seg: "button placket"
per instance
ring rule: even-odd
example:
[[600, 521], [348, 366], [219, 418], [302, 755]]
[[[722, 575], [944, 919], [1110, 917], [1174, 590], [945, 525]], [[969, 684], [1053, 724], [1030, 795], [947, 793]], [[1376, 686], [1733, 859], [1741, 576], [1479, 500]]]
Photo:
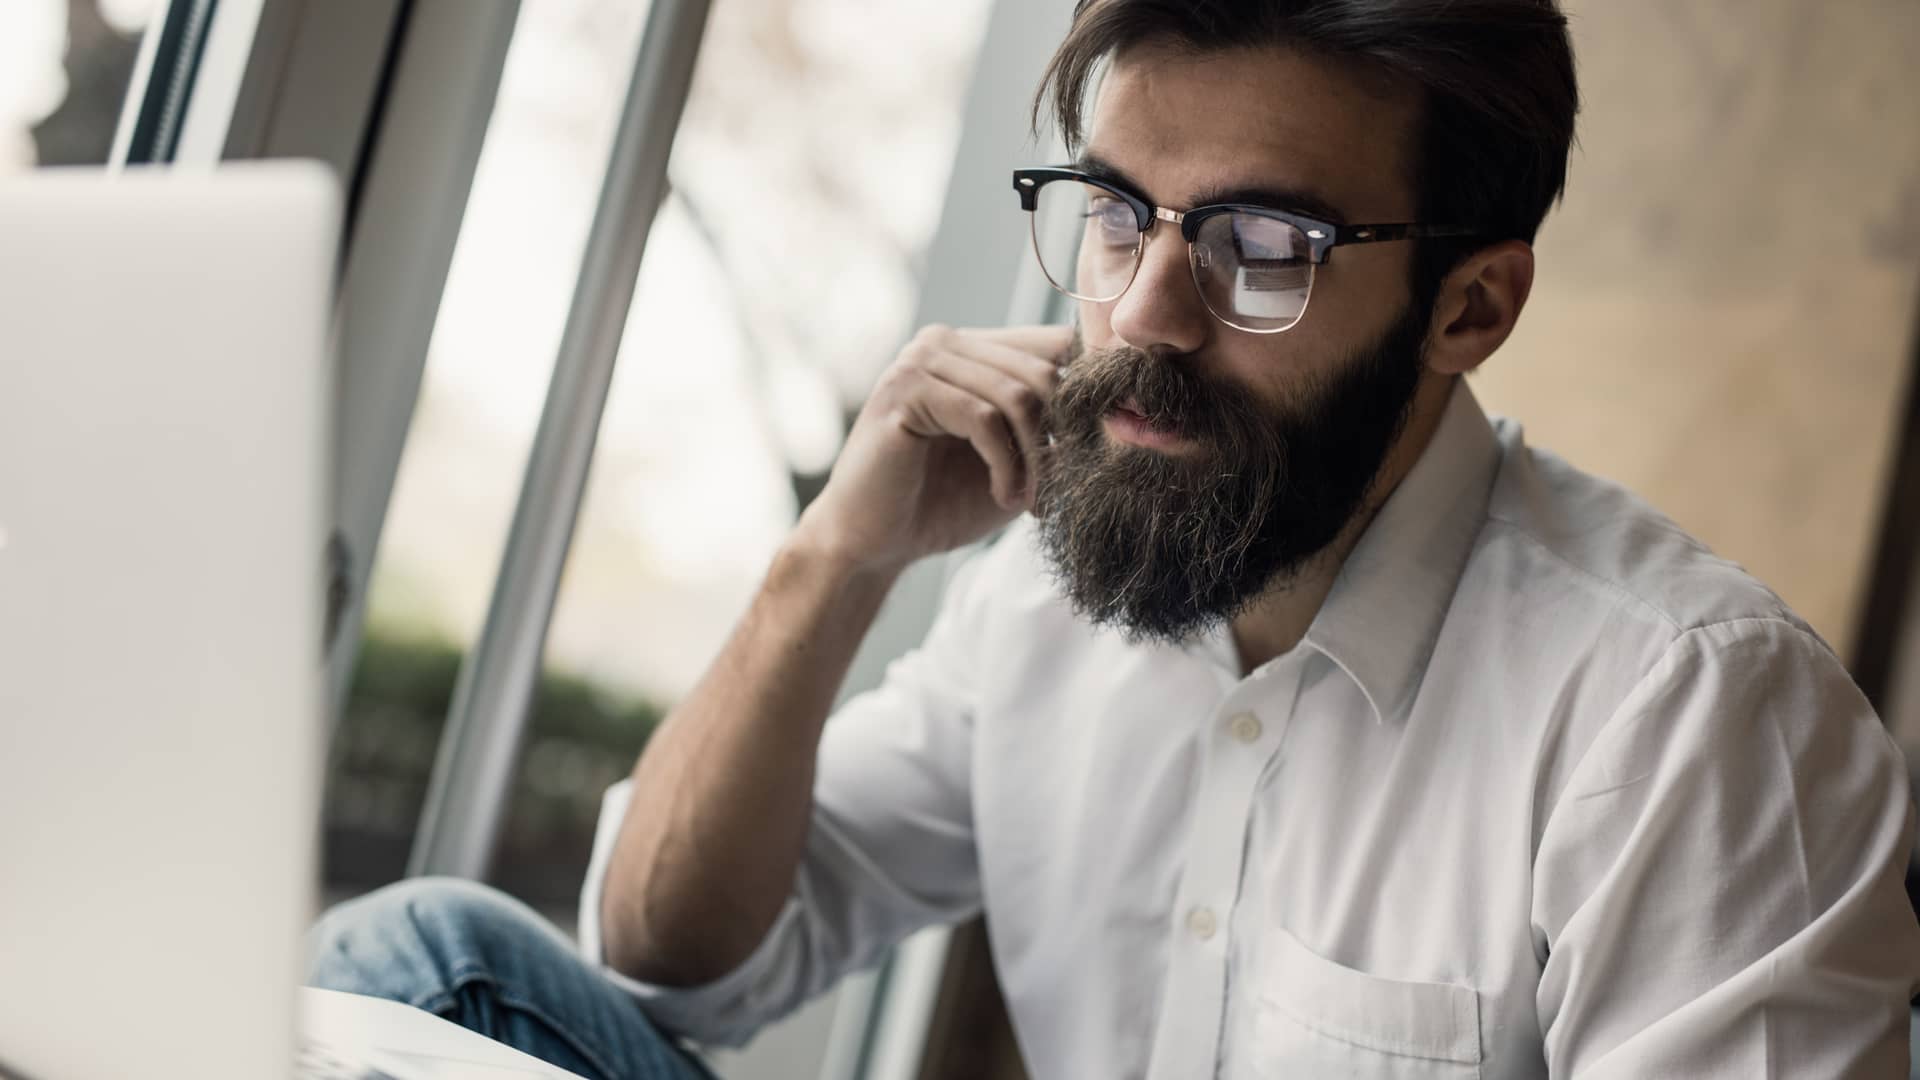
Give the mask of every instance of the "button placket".
[[[1202, 771], [1186, 864], [1177, 893], [1174, 934], [1162, 1001], [1166, 1009], [1158, 1027], [1150, 1075], [1152, 1080], [1211, 1074], [1218, 1061], [1227, 987], [1227, 963], [1246, 853], [1244, 846], [1259, 780], [1278, 746], [1280, 730], [1298, 695], [1300, 665], [1288, 659], [1267, 666], [1248, 678], [1233, 683], [1215, 708], [1211, 725], [1201, 741]], [[1265, 702], [1256, 712], [1254, 700]]]

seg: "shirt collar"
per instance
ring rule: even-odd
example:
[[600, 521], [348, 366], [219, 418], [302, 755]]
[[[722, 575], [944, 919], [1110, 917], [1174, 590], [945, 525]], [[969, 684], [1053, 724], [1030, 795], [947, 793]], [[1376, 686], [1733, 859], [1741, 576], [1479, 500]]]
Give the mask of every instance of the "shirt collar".
[[1501, 450], [1491, 424], [1463, 378], [1458, 380], [1430, 443], [1367, 528], [1343, 566], [1304, 640], [1346, 672], [1365, 694], [1379, 723], [1402, 717], [1413, 701], [1459, 579], [1484, 521]]

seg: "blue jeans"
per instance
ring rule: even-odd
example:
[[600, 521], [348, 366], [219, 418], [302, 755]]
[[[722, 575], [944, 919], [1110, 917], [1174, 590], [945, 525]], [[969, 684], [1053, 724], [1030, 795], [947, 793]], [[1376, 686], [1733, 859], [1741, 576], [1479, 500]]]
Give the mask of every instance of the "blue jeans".
[[333, 908], [314, 929], [310, 985], [405, 1002], [592, 1080], [710, 1080], [713, 1074], [649, 1020], [637, 1002], [585, 962], [561, 933], [515, 899], [473, 882], [432, 878], [404, 881]]

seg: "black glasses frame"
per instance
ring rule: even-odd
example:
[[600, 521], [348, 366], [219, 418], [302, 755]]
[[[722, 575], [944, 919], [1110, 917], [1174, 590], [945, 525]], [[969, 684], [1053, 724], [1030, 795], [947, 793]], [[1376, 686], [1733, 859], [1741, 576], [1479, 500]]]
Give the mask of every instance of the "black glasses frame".
[[1476, 235], [1480, 230], [1465, 226], [1400, 223], [1343, 225], [1269, 206], [1253, 204], [1209, 204], [1181, 212], [1159, 207], [1112, 181], [1068, 166], [1021, 168], [1013, 171], [1013, 184], [1024, 212], [1036, 211], [1038, 190], [1054, 181], [1073, 181], [1100, 188], [1125, 202], [1134, 212], [1138, 229], [1144, 237], [1157, 219], [1179, 225], [1183, 239], [1190, 245], [1197, 240], [1200, 227], [1211, 218], [1228, 214], [1249, 214], [1281, 221], [1300, 230], [1308, 240], [1310, 262], [1324, 266], [1335, 247], [1421, 238], [1466, 237]]

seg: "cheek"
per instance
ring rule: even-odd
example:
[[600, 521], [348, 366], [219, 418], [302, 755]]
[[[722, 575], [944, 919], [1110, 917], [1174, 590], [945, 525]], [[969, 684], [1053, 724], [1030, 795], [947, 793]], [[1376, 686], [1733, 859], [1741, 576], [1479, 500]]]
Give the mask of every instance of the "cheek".
[[1412, 297], [1404, 268], [1367, 266], [1318, 280], [1306, 316], [1293, 329], [1273, 337], [1263, 354], [1277, 373], [1262, 380], [1269, 385], [1277, 384], [1283, 392], [1296, 389], [1305, 378], [1324, 377], [1354, 362], [1361, 353], [1377, 345], [1403, 315]]
[[1110, 347], [1116, 343], [1111, 327], [1110, 319], [1113, 303], [1096, 304], [1083, 301], [1076, 301], [1076, 318], [1084, 346], [1089, 349], [1098, 349]]
[[1218, 377], [1233, 384], [1250, 395], [1263, 411], [1271, 413], [1288, 409], [1301, 392], [1310, 366], [1291, 350], [1273, 347], [1261, 347], [1244, 351], [1247, 355], [1232, 355]]
[[1410, 264], [1397, 252], [1366, 250], [1347, 255], [1343, 263], [1320, 268], [1307, 316], [1294, 332], [1312, 330], [1325, 342], [1361, 343], [1375, 340], [1404, 310], [1411, 299]]
[[1325, 326], [1310, 326], [1310, 317], [1282, 334], [1258, 336], [1229, 330], [1205, 356], [1206, 374], [1244, 389], [1267, 409], [1288, 408], [1301, 399], [1309, 387], [1322, 381], [1347, 358], [1350, 351], [1336, 343]]

